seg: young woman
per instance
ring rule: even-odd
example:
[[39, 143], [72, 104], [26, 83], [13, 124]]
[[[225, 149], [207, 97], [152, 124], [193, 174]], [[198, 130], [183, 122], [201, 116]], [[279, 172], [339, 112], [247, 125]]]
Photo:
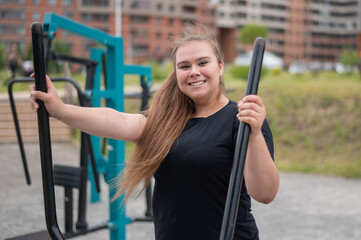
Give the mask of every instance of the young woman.
[[242, 121], [249, 124], [251, 128], [241, 196], [234, 239], [258, 239], [258, 230], [251, 212], [251, 203], [250, 196], [257, 201], [268, 204], [275, 198], [279, 185], [279, 175], [273, 161], [273, 145], [272, 134], [265, 118], [266, 114], [265, 107], [260, 97], [253, 95], [249, 95], [237, 103], [231, 101], [225, 97], [222, 77], [224, 69], [223, 57], [214, 37], [204, 29], [187, 26], [175, 41], [172, 53], [174, 68], [154, 97], [152, 105], [146, 115], [121, 113], [109, 108], [84, 108], [65, 104], [61, 102], [51, 81], [47, 77], [48, 93], [35, 91], [33, 86], [30, 90], [30, 102], [35, 112], [39, 108], [36, 99], [44, 101], [47, 110], [51, 116], [58, 119], [71, 126], [94, 135], [134, 142], [136, 146], [131, 158], [126, 164], [118, 194], [125, 193], [127, 198], [139, 188], [143, 191], [153, 176], [155, 180], [153, 203], [155, 234], [157, 240], [203, 240], [219, 239], [239, 122]]

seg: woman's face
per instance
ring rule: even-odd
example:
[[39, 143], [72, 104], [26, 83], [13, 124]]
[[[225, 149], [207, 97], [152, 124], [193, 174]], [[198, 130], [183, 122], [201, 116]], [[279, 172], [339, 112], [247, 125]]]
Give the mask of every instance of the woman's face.
[[223, 62], [219, 63], [212, 47], [207, 41], [190, 41], [178, 48], [175, 57], [176, 61], [175, 62], [176, 73], [178, 85], [181, 91], [192, 99], [195, 104], [205, 104], [217, 99], [220, 95], [219, 93], [220, 89], [219, 85], [221, 76], [222, 76], [224, 68]]

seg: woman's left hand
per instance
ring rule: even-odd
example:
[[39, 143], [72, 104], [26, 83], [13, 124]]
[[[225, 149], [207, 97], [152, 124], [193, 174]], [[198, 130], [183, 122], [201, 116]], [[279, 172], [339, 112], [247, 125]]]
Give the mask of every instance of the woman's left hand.
[[246, 123], [250, 125], [251, 129], [251, 135], [255, 136], [261, 133], [261, 128], [265, 119], [266, 115], [266, 110], [261, 98], [259, 96], [255, 95], [248, 95], [238, 102], [238, 110], [237, 118], [241, 121]]

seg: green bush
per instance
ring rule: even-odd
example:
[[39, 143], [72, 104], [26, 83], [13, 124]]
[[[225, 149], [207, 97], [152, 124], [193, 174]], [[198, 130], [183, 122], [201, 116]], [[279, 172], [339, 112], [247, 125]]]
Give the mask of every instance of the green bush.
[[[235, 65], [231, 67], [229, 71], [230, 71], [232, 77], [235, 78], [239, 78], [246, 81], [248, 79], [249, 69], [251, 67], [242, 65], [238, 66], [235, 66]], [[268, 71], [269, 70], [265, 67], [262, 67], [261, 72], [261, 77], [265, 75]]]
[[282, 69], [280, 68], [272, 68], [274, 69], [270, 69], [269, 71], [272, 76], [277, 76], [281, 74], [282, 73]]
[[171, 61], [163, 63], [160, 63], [156, 61], [152, 61], [150, 62], [149, 62], [145, 65], [149, 65], [152, 69], [152, 73], [153, 81], [164, 81], [165, 79], [171, 71], [171, 70], [173, 67], [173, 66]]

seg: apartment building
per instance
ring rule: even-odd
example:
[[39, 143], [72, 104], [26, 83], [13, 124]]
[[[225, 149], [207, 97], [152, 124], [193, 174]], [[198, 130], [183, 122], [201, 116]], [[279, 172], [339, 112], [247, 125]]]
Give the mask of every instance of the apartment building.
[[[142, 61], [150, 58], [155, 59], [162, 59], [169, 56], [169, 36], [173, 34], [184, 22], [200, 22], [207, 26], [216, 30], [214, 27], [214, 9], [210, 7], [208, 0], [186, 0], [182, 1], [172, 0], [123, 0], [121, 4], [122, 20], [122, 35], [124, 38], [124, 44], [126, 61]], [[0, 41], [7, 47], [12, 43], [18, 43], [24, 51], [31, 42], [31, 37], [30, 29], [31, 23], [37, 21], [41, 22], [45, 13], [50, 12], [65, 16], [74, 20], [114, 35], [115, 31], [115, 0], [110, 0], [0, 0]], [[83, 56], [88, 54], [90, 47], [97, 44], [88, 39], [81, 38], [71, 33], [59, 29], [56, 39], [68, 44], [75, 56]]]
[[[18, 44], [24, 52], [28, 48], [31, 43], [31, 24], [34, 22], [42, 22], [45, 13], [51, 12], [72, 18], [77, 21], [81, 21], [81, 15], [77, 12], [76, 0], [0, 0], [0, 41], [7, 49], [13, 43]], [[67, 36], [65, 32], [59, 31], [57, 38], [68, 44], [78, 53], [81, 48], [81, 43], [79, 42], [79, 38], [69, 37], [65, 37]]]
[[[227, 35], [227, 42], [233, 42], [228, 39], [239, 39], [239, 33], [244, 25], [251, 23], [267, 26], [269, 33], [267, 39], [267, 50], [272, 52], [283, 58], [287, 65], [295, 61], [302, 61], [309, 62], [313, 61], [330, 62], [335, 62], [340, 61], [340, 57], [344, 48], [352, 48], [361, 51], [361, 44], [360, 40], [361, 30], [361, 0], [245, 0], [220, 0], [217, 9], [217, 17], [216, 26], [220, 29], [220, 33]], [[235, 41], [232, 48], [238, 51], [227, 52], [228, 58], [233, 58], [236, 53], [240, 53], [248, 50], [247, 46], [243, 46]]]
[[[267, 45], [267, 50], [272, 52], [283, 58], [287, 65], [295, 61], [311, 61], [334, 62], [340, 61], [343, 48], [349, 47], [361, 52], [361, 0], [182, 0], [122, 0], [122, 35], [124, 39], [126, 61], [138, 62], [147, 59], [162, 59], [169, 56], [169, 36], [185, 22], [200, 22], [212, 29], [218, 37], [227, 62], [231, 62], [239, 54], [253, 48], [239, 43], [239, 36], [243, 26], [249, 23], [254, 23], [267, 26], [268, 30]], [[45, 13], [51, 12], [68, 17], [77, 21], [112, 34], [115, 34], [115, 0], [0, 0], [0, 42], [8, 46], [14, 42], [19, 44], [24, 51], [30, 43], [30, 26], [32, 22], [37, 21], [41, 22]], [[74, 55], [84, 57], [94, 43], [88, 40], [64, 31], [59, 31], [57, 38], [70, 46]]]
[[156, 1], [142, 0], [137, 1], [124, 1], [122, 9], [123, 18], [122, 30], [127, 51], [127, 57], [135, 59], [144, 57], [149, 58], [155, 58], [162, 59], [169, 56], [170, 43], [169, 39], [174, 33], [178, 29], [182, 26], [184, 22], [200, 22], [210, 28], [214, 29], [214, 10], [208, 6], [209, 1], [205, 0], [185, 0], [181, 1], [175, 0], [160, 0]]

